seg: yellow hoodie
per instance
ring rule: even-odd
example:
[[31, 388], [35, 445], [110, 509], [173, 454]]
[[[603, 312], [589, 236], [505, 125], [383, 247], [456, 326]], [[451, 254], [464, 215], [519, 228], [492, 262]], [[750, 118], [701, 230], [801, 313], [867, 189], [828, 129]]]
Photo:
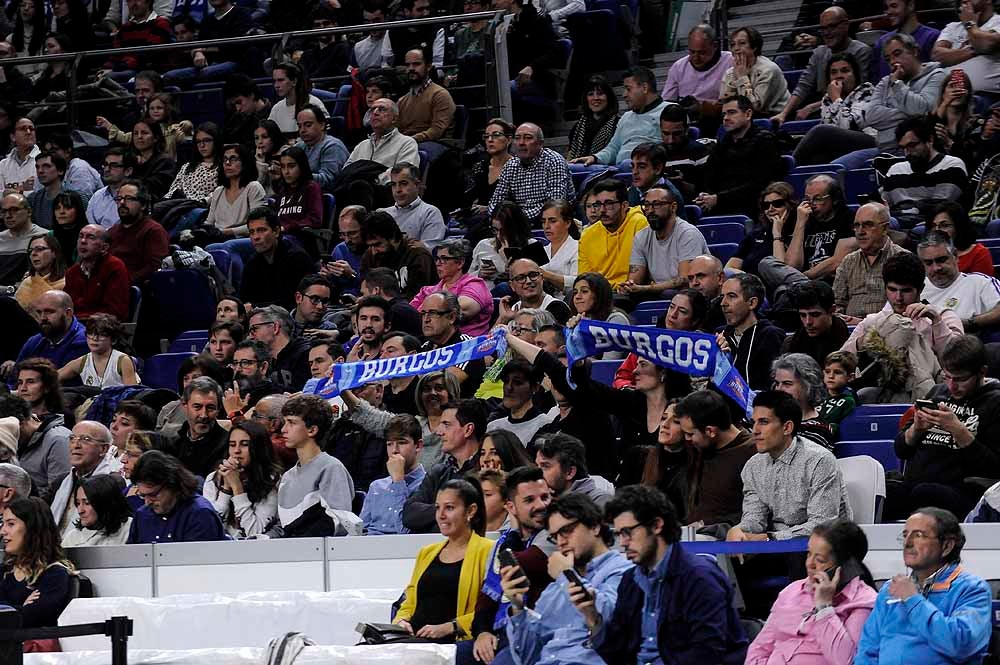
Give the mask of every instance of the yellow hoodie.
[[579, 242], [579, 274], [594, 272], [602, 274], [614, 287], [626, 281], [628, 277], [630, 259], [634, 236], [640, 230], [647, 227], [648, 223], [638, 205], [628, 210], [624, 221], [616, 231], [609, 233], [604, 225], [598, 222], [586, 228], [582, 233]]

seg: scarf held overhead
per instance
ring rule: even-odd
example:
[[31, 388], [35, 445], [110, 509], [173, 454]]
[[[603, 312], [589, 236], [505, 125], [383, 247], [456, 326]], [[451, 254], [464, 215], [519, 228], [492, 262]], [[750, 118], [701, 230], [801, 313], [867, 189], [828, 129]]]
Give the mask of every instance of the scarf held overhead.
[[[754, 395], [745, 380], [732, 366], [727, 355], [719, 349], [714, 335], [647, 327], [632, 326], [584, 319], [575, 327], [565, 329], [566, 347], [570, 368], [578, 360], [610, 351], [622, 351], [631, 352], [660, 366], [693, 376], [708, 376], [722, 392], [737, 402], [750, 415]], [[567, 377], [571, 386], [575, 386], [567, 368]]]
[[490, 355], [503, 356], [507, 345], [503, 329], [498, 329], [487, 335], [472, 338], [447, 346], [427, 351], [395, 358], [384, 358], [355, 362], [334, 364], [333, 376], [322, 379], [316, 385], [314, 393], [326, 399], [332, 398], [345, 390], [350, 390], [371, 382], [418, 375], [441, 370]]

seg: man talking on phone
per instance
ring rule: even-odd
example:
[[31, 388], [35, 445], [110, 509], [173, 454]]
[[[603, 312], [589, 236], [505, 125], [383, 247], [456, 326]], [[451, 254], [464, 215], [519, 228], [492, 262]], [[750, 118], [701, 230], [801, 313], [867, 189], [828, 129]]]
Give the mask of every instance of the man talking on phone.
[[525, 598], [530, 584], [518, 565], [501, 568], [503, 593], [511, 602], [506, 630], [511, 646], [498, 654], [494, 663], [571, 663], [583, 665], [604, 665], [597, 652], [584, 646], [588, 637], [588, 628], [572, 601], [572, 592], [593, 600], [598, 612], [610, 615], [617, 601], [619, 585], [624, 574], [634, 566], [618, 551], [611, 549], [614, 541], [600, 509], [592, 499], [580, 493], [570, 493], [555, 499], [549, 507], [546, 518], [549, 537], [557, 548], [548, 558], [548, 573], [554, 581], [542, 593], [531, 612], [525, 609]]
[[964, 479], [972, 477], [1000, 478], [1000, 383], [987, 378], [987, 357], [983, 343], [975, 336], [963, 335], [951, 341], [940, 355], [942, 367], [942, 383], [933, 387], [925, 397], [914, 405], [912, 422], [895, 438], [895, 455], [905, 463], [902, 480], [888, 482], [884, 514], [886, 521], [902, 519], [921, 506], [931, 505], [948, 510], [957, 515], [967, 515], [977, 502], [984, 488], [967, 485]]

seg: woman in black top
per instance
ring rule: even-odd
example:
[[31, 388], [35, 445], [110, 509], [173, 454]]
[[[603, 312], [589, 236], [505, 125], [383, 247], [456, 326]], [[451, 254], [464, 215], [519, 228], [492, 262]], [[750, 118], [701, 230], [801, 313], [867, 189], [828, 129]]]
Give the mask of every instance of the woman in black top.
[[485, 149], [483, 156], [472, 168], [470, 185], [467, 191], [467, 195], [472, 214], [485, 215], [487, 207], [495, 189], [502, 169], [511, 158], [510, 149], [515, 129], [512, 124], [500, 118], [490, 119], [484, 131], [483, 138]]
[[71, 576], [75, 574], [73, 566], [67, 559], [60, 543], [60, 536], [48, 504], [36, 497], [14, 499], [3, 511], [3, 525], [0, 529], [0, 535], [3, 539], [5, 556], [0, 581], [0, 604], [8, 605], [20, 611], [23, 628], [56, 626], [58, 618], [71, 599]]
[[608, 145], [616, 129], [619, 109], [617, 97], [612, 87], [602, 75], [594, 75], [588, 81], [581, 98], [580, 117], [570, 131], [567, 160], [595, 154]]
[[757, 275], [759, 261], [773, 253], [773, 232], [775, 227], [782, 228], [782, 238], [786, 229], [790, 232], [794, 227], [796, 210], [798, 203], [792, 185], [785, 182], [775, 182], [768, 185], [760, 195], [760, 215], [750, 232], [741, 242], [737, 251], [724, 266], [728, 270], [737, 270]]
[[53, 236], [59, 241], [64, 261], [67, 266], [71, 266], [76, 262], [77, 254], [77, 242], [81, 229], [88, 224], [86, 213], [86, 207], [80, 194], [74, 191], [66, 191], [58, 193], [53, 201], [53, 219], [49, 221]]
[[133, 171], [133, 178], [143, 182], [152, 201], [158, 201], [162, 199], [175, 178], [176, 170], [175, 162], [165, 151], [166, 141], [162, 124], [147, 117], [136, 122], [133, 128], [131, 139], [131, 146], [136, 155], [137, 165]]

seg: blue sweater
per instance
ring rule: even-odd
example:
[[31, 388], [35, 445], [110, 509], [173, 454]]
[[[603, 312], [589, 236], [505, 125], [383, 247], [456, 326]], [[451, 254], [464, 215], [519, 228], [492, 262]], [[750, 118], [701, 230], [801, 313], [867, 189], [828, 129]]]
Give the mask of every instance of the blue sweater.
[[189, 499], [179, 502], [168, 515], [158, 515], [148, 506], [144, 506], [136, 512], [132, 522], [127, 544], [139, 544], [210, 541], [219, 541], [228, 539], [219, 516], [210, 502], [201, 495], [195, 495]]
[[660, 114], [668, 103], [658, 99], [658, 103], [643, 112], [628, 111], [620, 119], [609, 144], [595, 155], [596, 161], [601, 164], [613, 165], [625, 160], [631, 159], [632, 150], [639, 145], [647, 142], [658, 144], [662, 141], [659, 122]]
[[872, 612], [864, 626], [853, 665], [941, 665], [981, 663], [989, 644], [991, 633], [991, 592], [988, 583], [977, 576], [965, 572], [956, 563], [937, 574], [936, 579], [942, 580], [933, 584], [925, 595], [918, 593], [902, 602], [889, 605], [888, 583], [884, 584], [878, 595]]

